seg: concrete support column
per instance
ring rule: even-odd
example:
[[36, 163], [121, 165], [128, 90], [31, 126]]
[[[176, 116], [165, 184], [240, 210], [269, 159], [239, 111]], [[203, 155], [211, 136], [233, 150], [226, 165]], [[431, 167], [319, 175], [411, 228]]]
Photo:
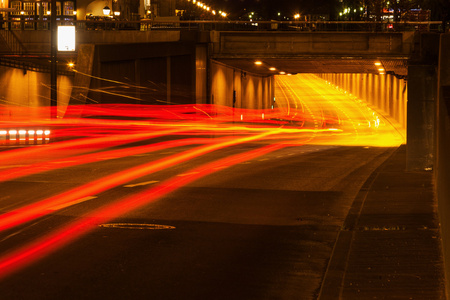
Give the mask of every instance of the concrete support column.
[[366, 102], [368, 102], [369, 96], [368, 90], [369, 88], [369, 74], [364, 74], [363, 77], [363, 83], [364, 85], [361, 98], [362, 99], [366, 100]]
[[368, 91], [367, 89], [368, 97], [368, 102], [370, 105], [374, 105], [375, 104], [374, 87], [374, 77], [376, 77], [372, 74], [369, 74], [368, 81]]
[[392, 110], [391, 108], [393, 118], [398, 121], [400, 121], [399, 118], [399, 86], [400, 80], [392, 78], [391, 88], [392, 90]]
[[435, 172], [435, 186], [438, 203], [439, 218], [441, 225], [441, 229], [444, 258], [444, 266], [446, 275], [447, 299], [450, 299], [449, 286], [450, 288], [450, 183], [450, 112], [450, 56], [447, 54], [450, 53], [450, 34], [442, 34], [440, 40], [440, 50], [438, 76], [438, 93], [436, 109], [436, 149]]
[[407, 86], [408, 86], [406, 81], [402, 81], [402, 83], [400, 89], [400, 98], [401, 106], [402, 110], [400, 113], [401, 118], [403, 126], [405, 128], [407, 128], [407, 122], [406, 118], [407, 112], [407, 98], [408, 100], [407, 91]]
[[373, 81], [372, 92], [374, 99], [373, 103], [375, 107], [380, 107], [379, 83], [380, 83], [379, 79], [380, 75], [375, 75], [377, 76], [373, 76]]
[[379, 80], [379, 86], [378, 90], [379, 100], [379, 107], [381, 110], [382, 111], [387, 112], [386, 105], [386, 100], [387, 102], [386, 95], [386, 76], [384, 75], [380, 75], [378, 76]]
[[167, 96], [167, 100], [166, 100], [169, 105], [171, 101], [171, 57], [169, 56], [168, 55], [166, 60], [167, 76], [166, 80]]
[[[141, 89], [139, 88], [141, 85], [141, 66], [140, 68], [141, 64], [142, 66], [141, 59], [136, 59], [135, 62], [134, 70], [135, 72], [135, 83], [136, 81], [135, 94], [136, 98], [141, 99]], [[139, 101], [135, 102], [139, 104], [141, 102]]]
[[437, 82], [437, 75], [434, 66], [422, 65], [412, 65], [408, 67], [408, 83], [407, 126], [407, 170], [423, 170], [428, 168], [432, 168], [433, 164], [434, 140], [434, 117], [436, 100]]

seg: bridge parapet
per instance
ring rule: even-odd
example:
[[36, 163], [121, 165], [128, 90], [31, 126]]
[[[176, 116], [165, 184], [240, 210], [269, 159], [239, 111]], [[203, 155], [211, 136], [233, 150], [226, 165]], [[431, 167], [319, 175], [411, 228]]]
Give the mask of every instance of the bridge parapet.
[[229, 31], [211, 31], [211, 41], [213, 45], [213, 57], [220, 58], [271, 57], [283, 58], [286, 57], [321, 56], [374, 57], [401, 57], [406, 58], [410, 56], [414, 49], [414, 32], [301, 32], [283, 32], [259, 31], [255, 32]]

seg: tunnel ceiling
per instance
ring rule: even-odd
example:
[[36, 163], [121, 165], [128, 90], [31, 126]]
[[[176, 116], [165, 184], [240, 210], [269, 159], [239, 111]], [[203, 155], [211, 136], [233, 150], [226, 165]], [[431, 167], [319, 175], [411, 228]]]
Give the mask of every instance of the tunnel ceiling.
[[[387, 73], [391, 73], [404, 78], [407, 74], [407, 59], [366, 59], [344, 58], [266, 58], [261, 59], [255, 58], [220, 58], [215, 60], [223, 64], [248, 72], [266, 76], [277, 74], [281, 71], [292, 74], [299, 73], [372, 73], [379, 74], [378, 66], [374, 63], [380, 61]], [[254, 65], [257, 60], [262, 61], [263, 65]], [[270, 67], [275, 67], [276, 71], [269, 70]]]

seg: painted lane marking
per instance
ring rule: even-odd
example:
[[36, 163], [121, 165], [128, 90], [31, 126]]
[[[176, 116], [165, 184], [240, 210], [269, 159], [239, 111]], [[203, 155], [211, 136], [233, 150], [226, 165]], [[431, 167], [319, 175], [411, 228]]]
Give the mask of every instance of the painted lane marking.
[[160, 181], [147, 181], [145, 182], [144, 182], [133, 184], [124, 185], [124, 187], [133, 187], [147, 185], [159, 182]]
[[49, 210], [53, 211], [60, 210], [67, 207], [77, 204], [87, 201], [97, 198], [97, 196], [88, 196], [70, 202], [64, 203], [60, 205], [49, 208]]
[[106, 223], [108, 224], [103, 224], [99, 225], [100, 227], [109, 228], [130, 229], [147, 229], [152, 230], [171, 229], [175, 229], [175, 226], [156, 224], [145, 224], [125, 223]]
[[213, 169], [215, 170], [219, 170], [224, 169], [230, 167], [228, 166], [220, 166], [222, 167], [217, 167]]
[[177, 175], [178, 177], [182, 177], [192, 175], [200, 173], [198, 172], [193, 172], [189, 173], [186, 173]]
[[263, 158], [265, 159], [260, 159], [257, 161], [266, 161], [270, 159], [267, 158]]

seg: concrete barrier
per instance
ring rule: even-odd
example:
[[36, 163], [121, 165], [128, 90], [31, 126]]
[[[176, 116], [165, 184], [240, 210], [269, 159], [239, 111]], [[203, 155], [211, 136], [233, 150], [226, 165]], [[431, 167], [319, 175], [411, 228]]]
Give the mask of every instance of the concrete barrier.
[[450, 295], [448, 289], [450, 285], [450, 183], [450, 114], [450, 56], [447, 54], [450, 53], [450, 34], [442, 34], [440, 42], [440, 52], [438, 74], [438, 99], [436, 109], [436, 150], [435, 173], [435, 190], [438, 201], [438, 209], [441, 226], [441, 230], [446, 278], [447, 295], [448, 300]]

